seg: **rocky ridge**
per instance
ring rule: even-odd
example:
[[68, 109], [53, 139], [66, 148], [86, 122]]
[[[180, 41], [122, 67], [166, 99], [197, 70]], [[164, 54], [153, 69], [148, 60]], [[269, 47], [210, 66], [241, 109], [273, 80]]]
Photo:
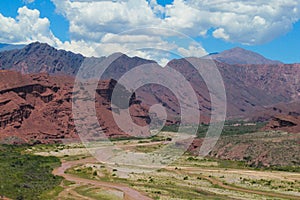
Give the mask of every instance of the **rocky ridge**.
[[[46, 143], [61, 142], [62, 139], [78, 139], [72, 115], [72, 96], [73, 92], [74, 78], [66, 76], [50, 76], [46, 74], [37, 74], [23, 75], [19, 72], [7, 71], [0, 71], [0, 127], [0, 141], [7, 143]], [[110, 97], [116, 83], [113, 79], [105, 80], [99, 82], [99, 87], [96, 94], [96, 109], [101, 130], [109, 137], [128, 137], [128, 135], [118, 128], [114, 122], [111, 114]], [[135, 122], [142, 125], [149, 123], [149, 119], [146, 109], [140, 105], [140, 101], [136, 101], [133, 94], [130, 106], [132, 117]], [[94, 126], [87, 123], [87, 126]]]

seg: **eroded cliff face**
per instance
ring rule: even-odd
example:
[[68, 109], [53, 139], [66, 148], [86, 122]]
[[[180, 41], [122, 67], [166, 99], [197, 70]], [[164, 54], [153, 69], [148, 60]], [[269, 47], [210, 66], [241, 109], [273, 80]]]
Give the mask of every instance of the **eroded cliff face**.
[[[8, 143], [50, 143], [59, 142], [63, 139], [78, 139], [78, 135], [74, 123], [72, 112], [72, 99], [74, 78], [65, 76], [49, 76], [46, 74], [41, 74], [23, 75], [17, 72], [7, 71], [0, 71], [0, 141]], [[112, 92], [117, 82], [111, 79], [99, 82], [97, 91], [95, 91], [96, 97], [94, 101], [99, 123], [101, 126], [101, 130], [93, 130], [94, 125], [89, 123], [87, 119], [82, 119], [82, 123], [84, 123], [91, 128], [91, 132], [103, 131], [108, 137], [128, 137], [114, 122], [112, 115], [111, 103], [111, 98]], [[135, 99], [135, 95], [130, 96], [130, 109], [133, 121], [141, 125], [146, 126], [150, 119], [147, 110]], [[123, 88], [122, 94], [131, 94]]]
[[[272, 117], [270, 112], [264, 108], [270, 108], [279, 103], [288, 103], [300, 100], [300, 64], [286, 64], [276, 61], [271, 61], [256, 53], [239, 48], [236, 48], [211, 56], [213, 66], [206, 66], [211, 67], [216, 66], [219, 70], [223, 80], [226, 91], [227, 101], [227, 115], [228, 119], [244, 119], [257, 118], [268, 120]], [[107, 57], [95, 58], [86, 58], [79, 54], [56, 49], [46, 44], [36, 42], [28, 45], [21, 49], [17, 49], [9, 51], [0, 52], [0, 69], [6, 69], [18, 71], [25, 73], [35, 73], [46, 72], [52, 75], [62, 74], [74, 77], [82, 65], [89, 62], [93, 67], [89, 67], [91, 73], [95, 72], [94, 67], [101, 67], [104, 60], [112, 58], [116, 58], [107, 68], [100, 78], [103, 80], [113, 79], [118, 80], [125, 74], [131, 70], [142, 65], [155, 65], [156, 69], [152, 73], [164, 74], [159, 66], [155, 61], [147, 60], [137, 57], [129, 57], [124, 54], [117, 53]], [[205, 82], [199, 73], [191, 64], [205, 67], [207, 59], [199, 58], [186, 58], [182, 59], [175, 59], [169, 62], [168, 66], [181, 73], [186, 79], [194, 90], [199, 102], [200, 119], [190, 119], [191, 123], [196, 123], [200, 122], [209, 123], [212, 109], [210, 93]], [[168, 116], [167, 123], [172, 124], [177, 123], [181, 113], [180, 105], [174, 93], [164, 86], [152, 84], [147, 84], [136, 91], [137, 98], [142, 101], [143, 106], [149, 107], [158, 103], [165, 106]], [[20, 83], [25, 86], [25, 80], [19, 75], [11, 75], [8, 77], [19, 76], [11, 79], [21, 81], [14, 83], [16, 87]], [[53, 97], [49, 94], [43, 92], [43, 97], [44, 101], [50, 101]], [[144, 74], [146, 79], [148, 75], [141, 73], [141, 79]], [[3, 81], [4, 86], [7, 82]], [[13, 84], [9, 81], [7, 83]]]
[[264, 129], [267, 130], [278, 130], [285, 131], [293, 133], [299, 133], [300, 131], [300, 117], [299, 116], [291, 115], [286, 115], [280, 114], [282, 115], [277, 115], [273, 117], [272, 118], [269, 122]]
[[12, 126], [16, 128], [19, 128], [21, 123], [30, 116], [31, 113], [34, 108], [31, 104], [26, 103], [26, 101], [21, 97], [15, 93], [11, 91], [10, 92], [4, 93], [0, 98], [0, 105], [1, 109], [0, 114], [0, 129], [5, 129], [8, 125]]

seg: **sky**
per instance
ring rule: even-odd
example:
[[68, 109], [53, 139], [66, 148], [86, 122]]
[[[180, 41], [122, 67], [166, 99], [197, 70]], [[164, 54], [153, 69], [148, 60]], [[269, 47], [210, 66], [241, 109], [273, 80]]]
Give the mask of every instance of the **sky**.
[[288, 63], [300, 63], [300, 0], [294, 0], [160, 0], [99, 0], [95, 1], [85, 0], [0, 0], [0, 43], [17, 44], [26, 44], [37, 41], [48, 43], [56, 48], [68, 50], [88, 56], [107, 56], [115, 52], [121, 52], [133, 56], [138, 56], [148, 59], [154, 59], [163, 65], [173, 58], [194, 56], [198, 58], [209, 53], [218, 52], [238, 46], [250, 50], [257, 52], [273, 60], [278, 60]]

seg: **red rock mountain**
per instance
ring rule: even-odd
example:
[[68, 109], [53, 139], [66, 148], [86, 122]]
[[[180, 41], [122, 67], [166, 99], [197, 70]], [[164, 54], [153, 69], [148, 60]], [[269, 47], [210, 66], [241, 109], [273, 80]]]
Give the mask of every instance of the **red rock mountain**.
[[28, 45], [21, 49], [14, 49], [10, 51], [6, 51], [0, 52], [0, 69], [5, 70], [14, 70], [22, 72], [23, 74], [34, 73], [39, 73], [43, 72], [51, 74], [61, 74], [74, 75], [76, 74], [84, 59], [82, 55], [69, 52], [62, 50], [57, 50], [47, 44], [37, 42]]
[[[71, 111], [71, 100], [74, 77], [86, 59], [90, 59], [100, 67], [102, 62], [111, 58], [85, 58], [81, 55], [55, 49], [46, 44], [34, 43], [20, 49], [0, 52], [0, 69], [4, 69], [0, 75], [0, 138], [16, 136], [22, 140], [31, 140], [50, 141], [59, 138], [71, 138], [76, 137]], [[300, 64], [284, 64], [276, 62], [270, 62], [258, 55], [241, 49], [234, 49], [220, 54], [237, 62], [233, 64], [218, 59], [214, 62], [222, 76], [226, 90], [227, 100], [227, 119], [237, 118], [261, 120], [267, 120], [273, 118], [279, 114], [292, 115], [299, 112], [299, 105], [290, 110], [293, 101], [296, 106], [300, 96]], [[121, 76], [130, 70], [141, 65], [150, 64], [156, 67], [157, 71], [161, 72], [161, 67], [154, 61], [144, 59], [136, 57], [131, 58], [122, 54], [118, 54], [118, 58], [111, 63], [102, 76], [103, 84], [109, 87], [103, 92], [108, 96], [104, 97], [97, 93], [96, 97], [96, 107], [102, 117], [98, 117], [105, 128], [108, 135], [114, 137], [124, 135], [113, 122], [109, 105], [107, 98], [113, 89], [110, 85], [115, 85], [111, 79], [119, 80]], [[180, 116], [180, 108], [177, 98], [168, 88], [154, 84], [150, 84], [137, 89], [136, 94], [137, 101], [131, 105], [135, 121], [142, 124], [149, 123], [147, 110], [152, 104], [160, 103], [166, 108], [168, 115], [167, 123], [177, 123]], [[168, 66], [178, 71], [187, 79], [194, 90], [199, 101], [201, 117], [200, 122], [208, 122], [212, 111], [210, 96], [205, 82], [189, 62], [190, 59], [201, 66], [206, 60], [202, 58], [186, 58], [169, 61]], [[198, 122], [198, 118], [193, 121]], [[39, 74], [43, 72], [48, 74]], [[17, 73], [12, 71], [22, 72]]]
[[[226, 90], [227, 100], [227, 115], [229, 119], [238, 118], [254, 118], [258, 110], [264, 110], [280, 103], [287, 103], [300, 100], [300, 87], [299, 83], [300, 77], [300, 64], [286, 64], [232, 65], [215, 61], [215, 65], [219, 70], [222, 76]], [[183, 59], [173, 60], [168, 63], [168, 66], [181, 73], [189, 82], [193, 88], [199, 101], [201, 116], [200, 122], [208, 122], [210, 118], [211, 109], [211, 101], [206, 84], [203, 79], [191, 64], [191, 59], [194, 64], [202, 65], [206, 63], [206, 59], [196, 58], [187, 58]], [[180, 115], [180, 108], [177, 97], [166, 87], [154, 84], [150, 84], [140, 88], [136, 92], [137, 98], [140, 99], [145, 106], [149, 107], [154, 104], [159, 103], [164, 105], [170, 117], [168, 119], [170, 123], [175, 123]], [[120, 55], [108, 68], [102, 77], [111, 78], [118, 80], [122, 75], [135, 68], [141, 65], [149, 64], [158, 70], [151, 73], [161, 73], [161, 67], [154, 62], [135, 57], [131, 58], [125, 55]], [[140, 75], [146, 80], [148, 75]], [[272, 116], [269, 116], [266, 120]]]
[[[78, 137], [74, 124], [72, 113], [72, 95], [74, 82], [74, 78], [66, 76], [50, 76], [46, 74], [35, 74], [23, 75], [18, 72], [1, 70], [0, 73], [0, 141], [8, 143], [34, 143], [38, 142], [49, 143], [58, 142], [62, 139], [73, 139]], [[110, 97], [117, 81], [111, 79], [100, 81], [96, 91], [95, 106], [98, 115], [98, 119], [102, 129], [97, 131], [104, 131], [108, 137], [128, 137], [127, 133], [122, 132], [114, 122], [112, 117], [112, 113], [110, 105]], [[130, 105], [131, 116], [135, 123], [142, 125], [146, 125], [150, 119], [148, 116], [147, 111], [133, 96]], [[86, 127], [94, 127], [94, 124], [90, 124], [85, 119]]]
[[217, 61], [229, 64], [282, 64], [281, 62], [268, 59], [261, 55], [251, 51], [249, 51], [239, 47], [237, 47], [232, 49], [226, 50], [220, 53], [216, 53], [203, 57], [206, 58], [210, 58]]

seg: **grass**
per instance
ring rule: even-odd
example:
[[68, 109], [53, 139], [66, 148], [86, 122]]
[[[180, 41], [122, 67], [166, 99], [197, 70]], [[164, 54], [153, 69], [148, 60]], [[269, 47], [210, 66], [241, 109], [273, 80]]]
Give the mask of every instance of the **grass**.
[[224, 168], [239, 169], [252, 169], [252, 170], [256, 168], [252, 168], [248, 166], [247, 165], [245, 162], [241, 161], [224, 160], [223, 160], [218, 160], [219, 166], [220, 168]]
[[134, 148], [137, 152], [150, 153], [160, 149], [162, 146], [163, 145], [154, 145], [150, 146], [137, 146]]
[[77, 167], [69, 169], [65, 172], [71, 174], [74, 174], [79, 177], [89, 179], [91, 179], [96, 176], [95, 175], [92, 167], [83, 167], [85, 168], [80, 167]]
[[[75, 167], [67, 172], [83, 178], [94, 179], [109, 182], [123, 183], [140, 191], [145, 191], [148, 195], [154, 199], [168, 199], [172, 198], [181, 199], [229, 199], [214, 193], [200, 189], [196, 186], [201, 183], [192, 183], [195, 182], [199, 182], [198, 178], [184, 175], [175, 176], [173, 173], [166, 170], [160, 169], [161, 175], [155, 173], [148, 176], [145, 174], [136, 174], [134, 177], [126, 179], [117, 177], [113, 175], [114, 170], [101, 169], [101, 172], [104, 176], [100, 178], [92, 175], [92, 169], [88, 167], [83, 166], [79, 167]], [[86, 186], [81, 188], [77, 188], [76, 191], [82, 195], [92, 197], [97, 197], [91, 195], [93, 190], [91, 189], [85, 190]], [[106, 199], [104, 195], [102, 199]], [[140, 179], [139, 176], [143, 176]], [[199, 180], [205, 182], [205, 180]], [[189, 185], [191, 181], [192, 185]]]
[[300, 171], [300, 167], [298, 166], [269, 166], [271, 167], [262, 166], [258, 167], [249, 165], [246, 161], [241, 161], [229, 160], [219, 159], [212, 157], [208, 157], [202, 158], [191, 155], [187, 153], [171, 165], [176, 166], [188, 166], [206, 168], [219, 169], [217, 168], [224, 169], [245, 169], [259, 171], [275, 171], [294, 172], [299, 173]]
[[[232, 193], [237, 198], [240, 196], [239, 192], [227, 190], [202, 177], [207, 177], [221, 181], [226, 185], [243, 188], [249, 188], [255, 190], [269, 191], [274, 190], [278, 192], [299, 192], [299, 182], [279, 181], [269, 178], [254, 178], [241, 174], [236, 174], [237, 178], [229, 173], [229, 169], [254, 170], [275, 170], [296, 172], [300, 172], [300, 168], [295, 166], [283, 167], [273, 167], [269, 168], [249, 166], [247, 162], [251, 157], [245, 159], [245, 161], [239, 161], [221, 160], [214, 158], [207, 157], [203, 158], [194, 156], [190, 153], [186, 153], [178, 160], [171, 165], [175, 167], [171, 170], [165, 169], [161, 169], [151, 174], [144, 174], [130, 173], [128, 178], [121, 178], [121, 170], [98, 165], [77, 165], [66, 172], [83, 178], [125, 184], [138, 190], [146, 193], [154, 199], [159, 199], [164, 200], [172, 198], [187, 199], [227, 199]], [[114, 191], [107, 191], [88, 185], [78, 187], [73, 183], [64, 180], [61, 185], [61, 177], [54, 177], [51, 173], [52, 169], [60, 165], [58, 158], [52, 157], [45, 157], [29, 155], [24, 153], [34, 153], [40, 151], [60, 151], [66, 149], [72, 148], [72, 146], [55, 145], [38, 145], [31, 147], [0, 146], [0, 184], [0, 194], [15, 199], [55, 199], [62, 190], [70, 185], [72, 190], [83, 196], [99, 199], [111, 199], [115, 197]], [[253, 134], [246, 135], [223, 137], [232, 143], [233, 138], [241, 138], [236, 142], [240, 143], [244, 142], [251, 143], [256, 137], [269, 140], [263, 143], [268, 143], [271, 138], [285, 137], [285, 135], [267, 134], [258, 133], [257, 135]], [[165, 135], [157, 135], [147, 139], [141, 139], [130, 141], [126, 139], [125, 144], [139, 144], [160, 141], [167, 141], [170, 132]], [[137, 146], [131, 150], [142, 152], [151, 152], [156, 150], [164, 144], [156, 144], [151, 146]], [[232, 131], [228, 134], [236, 134], [232, 128], [244, 128], [247, 133], [250, 127], [234, 126], [234, 122], [228, 122], [225, 127]], [[63, 160], [75, 160], [84, 159], [85, 155], [59, 156]], [[198, 174], [184, 170], [184, 166], [193, 167], [201, 169]], [[253, 196], [245, 194], [248, 199], [254, 199]], [[208, 126], [200, 125], [204, 129]], [[221, 172], [216, 171], [220, 168]], [[120, 144], [125, 143], [121, 141]]]
[[14, 199], [43, 199], [41, 194], [46, 193], [54, 189], [61, 190], [58, 186], [62, 182], [62, 177], [52, 175], [52, 170], [60, 165], [60, 159], [53, 157], [45, 157], [33, 155], [25, 154], [21, 152], [25, 149], [22, 147], [18, 147], [2, 145], [0, 148], [0, 181], [0, 196], [2, 195]]
[[268, 168], [269, 170], [282, 171], [291, 172], [295, 172], [300, 173], [300, 166], [272, 166]]
[[95, 187], [88, 186], [82, 185], [84, 186], [76, 187], [74, 190], [79, 194], [86, 197], [90, 197], [95, 199], [108, 200], [117, 200], [124, 199], [121, 197], [117, 197], [119, 196], [112, 191], [112, 192], [107, 191], [103, 189], [93, 188]]
[[143, 141], [146, 139], [150, 139], [151, 142], [160, 141], [164, 141], [165, 139], [165, 138], [155, 135], [149, 137], [148, 138], [140, 137], [141, 138], [137, 137], [124, 137], [110, 138], [109, 140], [112, 142], [125, 141], [129, 141], [134, 140], [142, 142], [140, 143], [147, 142], [149, 141]]
[[57, 198], [55, 197], [59, 197], [58, 196], [64, 189], [63, 187], [58, 185], [59, 186], [55, 186], [52, 190], [47, 191], [43, 193], [39, 196], [39, 199], [48, 200], [52, 200]]
[[[254, 123], [256, 124], [254, 125], [249, 125], [246, 123], [242, 121], [226, 121], [223, 128], [222, 132], [222, 136], [239, 135], [250, 133], [254, 133], [257, 132], [267, 124], [263, 122]], [[198, 126], [197, 134], [198, 138], [203, 138], [205, 137], [209, 127], [209, 125], [203, 124], [202, 124]], [[171, 125], [167, 126], [164, 126], [162, 130], [162, 131], [171, 132], [178, 132], [178, 129], [179, 125]], [[186, 132], [190, 132], [195, 125], [193, 126], [188, 127], [183, 127], [183, 130], [186, 130]]]
[[[164, 200], [173, 198], [178, 199], [230, 199], [231, 195], [238, 199], [242, 193], [244, 198], [253, 199], [263, 199], [266, 195], [260, 195], [239, 191], [245, 188], [252, 190], [267, 192], [273, 191], [278, 193], [289, 192], [298, 192], [299, 183], [290, 181], [284, 182], [276, 181], [276, 177], [265, 178], [259, 177], [255, 181], [255, 175], [253, 179], [247, 175], [243, 174], [243, 171], [253, 170], [253, 175], [259, 170], [262, 174], [268, 168], [258, 168], [248, 166], [247, 162], [239, 161], [222, 160], [208, 157], [203, 158], [194, 156], [191, 154], [186, 153], [178, 160], [171, 165], [175, 168], [169, 169], [161, 169], [150, 174], [144, 173], [129, 173], [129, 178], [121, 178], [119, 171], [114, 168], [106, 167], [92, 167], [89, 165], [79, 165], [69, 169], [67, 173], [73, 174], [88, 179], [99, 180], [107, 182], [122, 183], [147, 194], [152, 198]], [[154, 146], [137, 146], [134, 150], [146, 152], [155, 150]], [[92, 191], [96, 191], [95, 188], [88, 191], [76, 191], [80, 194], [91, 197]], [[199, 167], [199, 171], [189, 171], [184, 169], [184, 166]], [[237, 189], [227, 189], [211, 180], [210, 179], [218, 181], [226, 185]], [[232, 169], [241, 169], [232, 174]], [[255, 135], [252, 134], [246, 137], [254, 137]], [[245, 137], [244, 135], [240, 137]]]

